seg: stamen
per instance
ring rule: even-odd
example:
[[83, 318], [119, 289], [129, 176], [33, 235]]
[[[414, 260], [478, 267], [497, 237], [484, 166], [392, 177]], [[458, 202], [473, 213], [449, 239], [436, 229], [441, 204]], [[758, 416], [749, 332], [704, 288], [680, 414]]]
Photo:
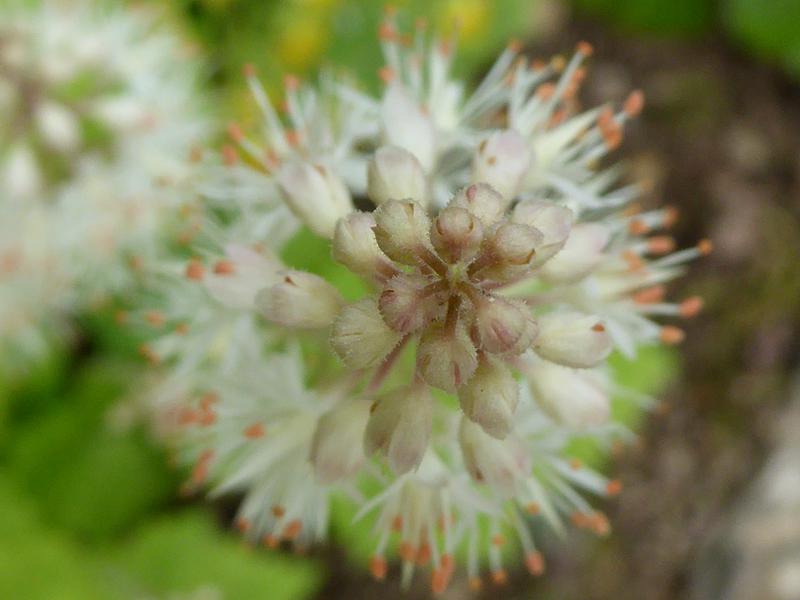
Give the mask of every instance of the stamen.
[[385, 579], [387, 572], [387, 563], [384, 557], [380, 556], [373, 556], [369, 562], [369, 568], [372, 575], [376, 580], [381, 581]]
[[694, 296], [684, 300], [684, 301], [680, 303], [679, 310], [680, 315], [685, 318], [691, 318], [699, 314], [703, 307], [703, 300], [698, 296]]
[[545, 564], [543, 555], [537, 551], [529, 552], [525, 557], [525, 563], [528, 570], [532, 575], [539, 576], [543, 574], [545, 569]]
[[673, 326], [665, 326], [661, 328], [660, 335], [660, 340], [667, 345], [676, 345], [682, 342], [685, 338], [685, 332], [680, 328]]
[[251, 440], [260, 438], [264, 436], [266, 432], [263, 423], [255, 423], [250, 425], [243, 430], [243, 433], [246, 438]]

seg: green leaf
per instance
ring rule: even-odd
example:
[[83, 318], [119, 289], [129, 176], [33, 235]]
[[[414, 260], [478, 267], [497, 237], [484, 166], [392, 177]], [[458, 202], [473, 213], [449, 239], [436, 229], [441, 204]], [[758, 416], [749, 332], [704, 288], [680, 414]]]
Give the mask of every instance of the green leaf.
[[298, 558], [278, 553], [249, 548], [233, 536], [222, 532], [206, 513], [188, 512], [177, 516], [162, 518], [144, 527], [125, 546], [109, 554], [113, 564], [118, 565], [128, 577], [126, 597], [141, 597], [148, 594], [162, 596], [168, 593], [186, 593], [204, 588], [217, 590], [223, 599], [248, 598], [262, 598], [272, 600], [299, 600], [308, 597], [318, 589], [321, 582], [320, 565], [307, 558]]

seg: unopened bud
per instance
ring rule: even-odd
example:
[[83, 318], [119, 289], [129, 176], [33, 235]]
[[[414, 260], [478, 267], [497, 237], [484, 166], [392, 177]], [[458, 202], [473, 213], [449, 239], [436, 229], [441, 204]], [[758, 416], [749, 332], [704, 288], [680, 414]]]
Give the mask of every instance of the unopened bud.
[[488, 352], [502, 354], [506, 353], [519, 354], [530, 347], [537, 335], [538, 328], [527, 306], [522, 302], [517, 302], [494, 297], [481, 298], [476, 307], [476, 316], [475, 325], [478, 337], [482, 349]]
[[429, 246], [430, 242], [429, 237], [430, 221], [425, 208], [417, 202], [406, 200], [389, 200], [379, 206], [373, 213], [376, 222], [375, 235], [378, 244], [385, 254], [392, 259], [405, 264], [416, 264], [419, 249]]
[[377, 366], [399, 342], [403, 336], [389, 327], [385, 322], [374, 299], [365, 298], [355, 303], [345, 306], [334, 321], [331, 337], [331, 344], [336, 353], [349, 368], [358, 369]]
[[429, 172], [433, 169], [436, 157], [435, 133], [433, 123], [429, 115], [424, 112], [418, 102], [398, 83], [393, 83], [388, 87], [382, 103], [382, 122], [384, 126], [384, 136], [386, 143], [403, 148], [415, 156], [419, 161], [425, 172]]
[[472, 378], [457, 391], [462, 410], [469, 419], [478, 424], [490, 435], [499, 439], [505, 438], [511, 429], [519, 395], [518, 385], [508, 367], [500, 361], [487, 355], [483, 355]]
[[425, 288], [429, 283], [427, 279], [419, 275], [407, 274], [398, 274], [388, 281], [379, 297], [378, 303], [382, 316], [389, 327], [401, 333], [407, 333], [418, 330], [433, 318], [434, 312], [438, 305], [438, 300], [435, 295], [426, 293]]
[[513, 435], [500, 440], [487, 434], [481, 427], [463, 416], [460, 423], [458, 437], [464, 464], [474, 481], [485, 484], [502, 495], [508, 497], [514, 495], [516, 482], [525, 479], [530, 469], [529, 455], [520, 440]]
[[574, 429], [581, 429], [604, 425], [610, 419], [610, 400], [605, 388], [603, 375], [593, 370], [575, 370], [542, 360], [538, 360], [524, 369], [524, 373], [527, 380], [534, 399], [545, 412], [558, 423]]
[[480, 145], [473, 162], [473, 181], [479, 181], [488, 183], [505, 198], [509, 200], [513, 199], [519, 192], [524, 175], [529, 171], [532, 160], [532, 153], [524, 137], [515, 131], [510, 129], [493, 133]]
[[442, 258], [451, 263], [462, 260], [467, 261], [473, 258], [479, 250], [483, 237], [483, 228], [480, 220], [464, 207], [448, 206], [439, 213], [435, 220], [430, 233], [432, 244]]
[[420, 340], [417, 352], [417, 371], [426, 383], [454, 394], [465, 382], [469, 381], [476, 369], [478, 363], [476, 350], [463, 326], [458, 326], [452, 334], [446, 332], [443, 327], [429, 327]]
[[456, 193], [448, 205], [466, 209], [475, 216], [479, 218], [485, 229], [497, 222], [503, 216], [508, 205], [508, 201], [488, 183], [474, 183]]
[[374, 231], [375, 221], [372, 213], [354, 212], [339, 220], [336, 226], [332, 246], [332, 255], [335, 260], [345, 266], [354, 273], [363, 277], [370, 278], [380, 269], [380, 264], [389, 261], [376, 242]]
[[570, 234], [575, 215], [570, 209], [551, 202], [536, 200], [524, 200], [515, 206], [512, 217], [512, 221], [533, 227], [543, 235], [542, 240], [536, 249], [537, 255], [534, 265], [540, 265], [558, 253], [564, 246]]
[[536, 247], [540, 245], [543, 238], [542, 234], [535, 229], [526, 225], [509, 222], [505, 222], [498, 226], [484, 242], [483, 251], [490, 260], [489, 266], [482, 271], [482, 276], [486, 279], [501, 281], [512, 280], [525, 275], [532, 269], [536, 261]]
[[353, 207], [349, 192], [340, 178], [329, 169], [323, 166], [304, 163], [290, 163], [283, 166], [278, 173], [277, 180], [287, 204], [294, 214], [316, 234], [329, 239], [333, 237], [335, 226], [338, 220], [352, 211]]
[[412, 199], [423, 205], [427, 204], [428, 196], [425, 177], [422, 167], [416, 157], [405, 149], [394, 146], [383, 146], [376, 151], [368, 166], [368, 194], [370, 198], [376, 205], [381, 204], [391, 199]]
[[343, 301], [337, 289], [324, 279], [314, 274], [298, 271], [290, 271], [285, 274], [280, 282], [259, 292], [256, 298], [256, 305], [266, 318], [283, 326], [307, 329], [321, 328], [329, 326], [339, 313]]
[[539, 320], [539, 335], [532, 346], [538, 355], [547, 360], [566, 366], [576, 368], [587, 368], [595, 366], [607, 358], [612, 349], [612, 341], [602, 322], [595, 316], [567, 312], [543, 315]]
[[581, 223], [573, 226], [566, 243], [560, 251], [542, 266], [540, 273], [542, 277], [549, 281], [563, 283], [573, 283], [587, 276], [597, 266], [604, 256], [603, 252], [609, 241], [610, 235], [606, 227], [597, 223]]
[[371, 401], [358, 398], [344, 401], [320, 417], [311, 442], [310, 457], [318, 481], [324, 485], [355, 476], [365, 460], [362, 441], [370, 412]]
[[429, 442], [432, 426], [432, 401], [426, 386], [422, 384], [398, 389], [386, 394], [378, 399], [368, 421], [364, 438], [364, 450], [367, 456], [379, 451], [388, 458], [389, 465], [399, 475], [417, 468], [422, 460]]

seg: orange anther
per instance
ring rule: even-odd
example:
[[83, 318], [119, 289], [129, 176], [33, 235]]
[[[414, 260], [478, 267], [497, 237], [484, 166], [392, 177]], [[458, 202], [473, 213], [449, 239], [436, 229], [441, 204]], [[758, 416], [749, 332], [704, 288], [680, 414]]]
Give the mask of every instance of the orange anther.
[[145, 316], [145, 320], [151, 325], [155, 327], [160, 327], [164, 325], [165, 321], [164, 315], [159, 311], [155, 310], [153, 311], [149, 311]]
[[680, 328], [673, 326], [665, 326], [661, 328], [660, 335], [660, 340], [664, 343], [670, 345], [675, 345], [681, 343], [685, 338], [685, 332]]
[[243, 533], [249, 531], [251, 527], [251, 522], [247, 519], [242, 517], [236, 520], [235, 525], [238, 530]]
[[416, 557], [416, 561], [419, 566], [424, 566], [430, 561], [431, 557], [431, 548], [429, 544], [423, 543], [420, 547]]
[[679, 307], [680, 315], [685, 318], [690, 318], [695, 316], [702, 310], [704, 303], [702, 299], [698, 296], [693, 296], [682, 301]]
[[396, 532], [400, 532], [402, 530], [402, 526], [403, 522], [402, 516], [398, 515], [394, 517], [392, 521], [391, 526], [392, 531]]
[[640, 90], [635, 90], [628, 96], [623, 105], [623, 111], [630, 117], [634, 117], [641, 113], [644, 106], [644, 93]]
[[251, 77], [255, 77], [256, 73], [256, 66], [252, 63], [247, 63], [243, 65], [242, 70], [244, 76], [249, 78]]
[[639, 219], [634, 219], [629, 222], [628, 227], [629, 232], [633, 235], [642, 235], [648, 232], [650, 228], [643, 220]]
[[414, 562], [416, 555], [416, 550], [410, 542], [404, 541], [400, 544], [398, 553], [402, 559], [406, 562]]
[[214, 273], [218, 275], [229, 275], [235, 273], [235, 266], [233, 262], [229, 260], [223, 259], [217, 262], [214, 266]]
[[508, 50], [512, 52], [517, 53], [522, 50], [522, 43], [517, 39], [510, 39], [507, 45]]
[[468, 581], [468, 585], [471, 591], [476, 592], [481, 590], [483, 584], [480, 577], [470, 577]]
[[300, 533], [302, 529], [302, 521], [296, 519], [288, 523], [283, 533], [283, 537], [288, 540], [294, 540]]
[[622, 482], [618, 479], [612, 479], [607, 482], [606, 487], [606, 491], [607, 495], [612, 497], [620, 494], [622, 490]]
[[387, 564], [385, 559], [381, 556], [373, 556], [369, 562], [369, 568], [371, 573], [375, 579], [380, 581], [385, 579], [387, 571]]
[[139, 347], [139, 354], [144, 358], [152, 365], [158, 365], [160, 362], [160, 357], [154, 352], [150, 346], [144, 344]]
[[379, 77], [384, 84], [388, 84], [395, 79], [395, 71], [391, 67], [387, 66], [382, 66], [378, 71]]
[[577, 44], [576, 51], [579, 53], [587, 57], [592, 55], [594, 51], [593, 46], [589, 43], [585, 41], [581, 41]]
[[570, 467], [574, 470], [580, 470], [583, 466], [583, 462], [578, 458], [571, 458], [569, 461]]
[[300, 143], [300, 135], [298, 131], [294, 130], [287, 130], [285, 133], [286, 140], [289, 145], [294, 146], [298, 146]]
[[276, 505], [271, 508], [271, 511], [274, 517], [279, 518], [283, 517], [285, 513], [285, 508], [279, 505]]
[[186, 323], [178, 323], [175, 327], [175, 333], [179, 335], [185, 335], [189, 330], [189, 325]]
[[664, 227], [668, 228], [673, 226], [677, 222], [679, 218], [679, 211], [676, 207], [672, 206], [668, 206], [664, 208], [663, 223]]
[[227, 132], [230, 138], [236, 143], [240, 143], [244, 137], [244, 135], [240, 125], [234, 122], [230, 122], [227, 127]]
[[596, 332], [604, 332], [606, 329], [603, 323], [602, 323], [597, 322], [591, 329]]
[[526, 512], [531, 515], [537, 515], [541, 512], [541, 508], [539, 504], [535, 502], [531, 502], [525, 506]]
[[284, 85], [288, 91], [294, 91], [298, 89], [300, 84], [300, 81], [298, 77], [292, 74], [286, 74], [284, 77]]
[[672, 252], [675, 248], [675, 240], [670, 236], [655, 236], [648, 239], [647, 242], [648, 251], [652, 254], [660, 255]]
[[265, 426], [261, 423], [254, 423], [245, 428], [243, 431], [244, 436], [249, 439], [257, 439], [263, 437], [265, 434]]
[[543, 100], [551, 99], [555, 91], [555, 85], [550, 82], [542, 84], [538, 87], [536, 91], [536, 95]]
[[506, 542], [506, 540], [504, 536], [500, 534], [494, 534], [491, 539], [491, 543], [495, 546], [499, 547], [503, 546]]
[[237, 150], [232, 146], [228, 144], [224, 144], [221, 149], [222, 154], [223, 162], [226, 166], [233, 166], [239, 162], [239, 156]]
[[530, 573], [535, 576], [540, 576], [545, 571], [545, 564], [543, 555], [537, 551], [532, 551], [525, 555], [525, 565]]
[[700, 253], [705, 256], [711, 253], [713, 249], [713, 245], [711, 241], [707, 239], [703, 239], [696, 245]]
[[665, 287], [662, 285], [656, 285], [654, 286], [637, 291], [632, 297], [634, 302], [638, 304], [650, 304], [660, 302], [664, 298], [666, 291]]
[[493, 582], [497, 585], [506, 585], [508, 578], [507, 573], [503, 568], [492, 571], [491, 575]]
[[279, 544], [279, 539], [273, 534], [266, 534], [263, 539], [265, 545], [271, 549], [277, 548]]

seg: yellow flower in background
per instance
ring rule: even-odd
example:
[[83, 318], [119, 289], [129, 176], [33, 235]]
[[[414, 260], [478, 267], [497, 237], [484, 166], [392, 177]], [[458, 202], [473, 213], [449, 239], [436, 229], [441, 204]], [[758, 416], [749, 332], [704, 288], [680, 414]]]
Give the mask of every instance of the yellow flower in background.
[[444, 5], [438, 18], [439, 29], [446, 31], [454, 27], [458, 28], [460, 42], [468, 46], [477, 39], [490, 26], [492, 16], [490, 12], [487, 0], [448, 0]]
[[327, 15], [321, 11], [307, 10], [297, 10], [287, 19], [279, 34], [275, 44], [276, 55], [280, 63], [289, 70], [304, 71], [319, 63], [322, 54], [327, 46], [329, 35], [325, 24]]

